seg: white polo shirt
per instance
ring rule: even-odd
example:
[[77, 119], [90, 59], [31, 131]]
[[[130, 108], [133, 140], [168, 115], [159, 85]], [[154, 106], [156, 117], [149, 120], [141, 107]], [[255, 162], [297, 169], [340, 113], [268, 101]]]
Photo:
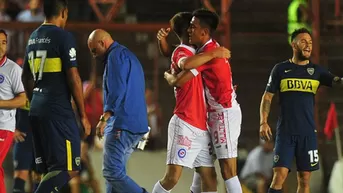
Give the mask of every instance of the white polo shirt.
[[[0, 60], [0, 100], [9, 100], [13, 99], [16, 95], [21, 93], [25, 91], [23, 86], [21, 77], [22, 73], [22, 68], [17, 64], [11, 60], [6, 57], [2, 63]], [[16, 123], [15, 121], [16, 109], [1, 109], [0, 107], [0, 130], [6, 130], [14, 132]]]

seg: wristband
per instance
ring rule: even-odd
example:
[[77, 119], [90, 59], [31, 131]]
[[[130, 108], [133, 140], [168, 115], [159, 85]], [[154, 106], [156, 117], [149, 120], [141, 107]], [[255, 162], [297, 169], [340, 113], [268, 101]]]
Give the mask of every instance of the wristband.
[[261, 126], [268, 123], [266, 122], [262, 122], [264, 123], [260, 123], [260, 127]]

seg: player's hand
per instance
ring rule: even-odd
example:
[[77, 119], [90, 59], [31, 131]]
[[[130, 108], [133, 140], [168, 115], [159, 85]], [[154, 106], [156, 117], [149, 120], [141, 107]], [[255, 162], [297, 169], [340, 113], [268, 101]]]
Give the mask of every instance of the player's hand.
[[162, 39], [166, 39], [169, 34], [170, 30], [170, 28], [164, 29], [165, 28], [161, 28], [158, 32], [157, 35], [157, 39], [161, 41]]
[[177, 77], [176, 77], [169, 72], [167, 70], [164, 74], [164, 77], [167, 81], [170, 86], [174, 86], [177, 79]]
[[102, 138], [104, 134], [104, 130], [107, 124], [107, 122], [105, 121], [99, 121], [96, 127], [96, 133], [99, 139], [103, 139]]
[[224, 47], [218, 47], [213, 50], [213, 54], [214, 58], [227, 58], [227, 59], [231, 58], [231, 51], [227, 49]]
[[261, 125], [260, 128], [260, 137], [262, 140], [269, 141], [271, 140], [272, 136], [271, 128], [269, 127], [268, 123], [265, 123]]
[[19, 143], [20, 142], [24, 142], [25, 141], [26, 133], [24, 133], [20, 131], [17, 129], [16, 129], [14, 133], [14, 138], [15, 142]]
[[84, 132], [85, 136], [89, 136], [91, 132], [91, 126], [89, 122], [87, 117], [83, 117], [82, 119], [81, 117], [81, 123], [84, 129]]

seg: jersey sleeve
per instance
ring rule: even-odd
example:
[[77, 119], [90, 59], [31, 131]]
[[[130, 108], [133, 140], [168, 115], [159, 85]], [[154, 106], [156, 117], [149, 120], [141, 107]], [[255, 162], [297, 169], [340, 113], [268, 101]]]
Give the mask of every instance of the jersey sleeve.
[[62, 61], [63, 67], [67, 69], [73, 67], [77, 67], [76, 52], [76, 45], [75, 40], [71, 33], [65, 32], [66, 34], [63, 40], [59, 40], [61, 41], [60, 50], [60, 56]]
[[271, 72], [266, 88], [266, 92], [275, 93], [279, 90], [280, 86], [280, 76], [278, 70], [279, 72], [279, 65], [275, 65]]
[[177, 48], [174, 53], [172, 57], [173, 62], [176, 64], [177, 64], [178, 68], [182, 69], [181, 68], [181, 64], [182, 60], [186, 60], [185, 59], [194, 55], [194, 53], [190, 52], [192, 51], [185, 49], [187, 48]]
[[320, 71], [320, 84], [325, 86], [332, 87], [333, 79], [334, 81], [335, 76], [328, 71], [329, 70], [323, 67], [319, 67]]
[[15, 63], [16, 67], [15, 65], [12, 72], [11, 83], [12, 81], [11, 87], [12, 85], [12, 90], [14, 94], [19, 94], [25, 92], [24, 87], [22, 81], [22, 70], [20, 66], [16, 64]]

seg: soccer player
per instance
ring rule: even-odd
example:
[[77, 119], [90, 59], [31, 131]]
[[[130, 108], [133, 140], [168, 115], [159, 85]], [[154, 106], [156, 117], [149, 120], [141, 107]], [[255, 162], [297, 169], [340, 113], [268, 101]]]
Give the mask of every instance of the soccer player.
[[[170, 121], [168, 130], [167, 165], [166, 173], [163, 179], [157, 182], [154, 187], [153, 193], [161, 193], [170, 192], [172, 188], [176, 185], [181, 175], [183, 167], [195, 168], [200, 175], [203, 183], [202, 192], [217, 192], [216, 174], [213, 163], [213, 159], [210, 153], [208, 144], [211, 144], [210, 136], [207, 130], [206, 119], [206, 108], [202, 80], [200, 75], [196, 69], [192, 69], [191, 72], [195, 77], [181, 87], [175, 88], [176, 105], [173, 116]], [[189, 39], [187, 30], [193, 14], [186, 12], [182, 12], [175, 15], [170, 21], [171, 27], [179, 39], [181, 44], [173, 51], [171, 59], [171, 74], [177, 74], [181, 72], [180, 66], [186, 58], [194, 55], [195, 49], [189, 45]], [[229, 54], [229, 50], [218, 49], [218, 51], [201, 56], [197, 56], [199, 61], [204, 63], [223, 53]], [[165, 40], [169, 31], [169, 27], [167, 30], [161, 29], [158, 34], [158, 38], [160, 42], [161, 47], [168, 47]], [[191, 191], [200, 193], [201, 187], [195, 187], [191, 186]]]
[[[227, 59], [221, 58], [216, 58], [200, 66], [200, 65], [193, 62], [196, 58], [194, 56], [186, 59], [180, 67], [187, 70], [195, 68], [202, 73], [204, 83], [206, 99], [209, 105], [207, 110], [209, 114], [208, 121], [209, 129], [211, 133], [212, 140], [215, 152], [220, 164], [222, 176], [225, 182], [226, 188], [228, 192], [241, 193], [242, 191], [240, 183], [237, 174], [237, 151], [238, 139], [240, 134], [242, 117], [240, 106], [236, 100], [236, 95], [234, 87], [232, 83], [232, 74], [230, 65]], [[219, 23], [219, 17], [214, 13], [204, 9], [200, 9], [193, 12], [193, 16], [189, 30], [190, 43], [198, 47], [197, 52], [199, 54], [204, 54], [220, 46], [218, 43], [212, 39], [212, 35], [215, 31]], [[179, 77], [175, 81], [180, 83], [189, 80], [190, 74], [189, 72]]]
[[314, 118], [314, 97], [319, 87], [322, 85], [331, 87], [335, 83], [343, 84], [343, 79], [333, 75], [329, 71], [322, 67], [311, 62], [310, 59], [312, 48], [312, 40], [310, 32], [306, 28], [301, 28], [294, 31], [291, 36], [293, 54], [292, 58], [275, 65], [272, 71], [264, 94], [262, 98], [260, 109], [260, 135], [263, 140], [271, 140], [272, 133], [268, 123], [268, 117], [272, 100], [275, 93], [279, 93], [280, 97], [281, 114], [277, 126], [274, 161], [273, 179], [268, 193], [281, 193], [283, 184], [286, 179], [291, 167], [294, 157], [296, 158], [298, 182], [298, 186], [297, 193], [309, 193], [310, 189], [309, 185], [311, 172], [319, 169], [319, 161], [317, 143], [316, 130]]
[[4, 180], [4, 171], [2, 167], [3, 162], [7, 154], [9, 149], [12, 144], [16, 123], [15, 116], [16, 118], [16, 108], [24, 107], [26, 100], [26, 96], [23, 85], [21, 80], [21, 76], [22, 70], [20, 66], [11, 60], [7, 58], [6, 54], [7, 52], [7, 35], [5, 31], [1, 29], [0, 32], [0, 83], [1, 87], [0, 92], [0, 153], [0, 192], [5, 193], [6, 191]]
[[80, 133], [71, 104], [71, 95], [72, 95], [78, 109], [82, 125], [87, 136], [90, 132], [90, 125], [85, 112], [84, 102], [83, 98], [82, 85], [77, 68], [75, 41], [71, 34], [64, 30], [68, 15], [67, 0], [44, 0], [44, 13], [46, 18], [43, 24], [39, 27], [30, 35], [26, 49], [23, 70], [23, 82], [31, 104], [29, 116], [32, 129], [34, 141], [35, 161], [38, 170], [45, 175], [35, 193], [56, 192], [80, 171]]
[[126, 174], [126, 164], [134, 149], [145, 134], [149, 131], [148, 126], [146, 102], [145, 101], [145, 82], [143, 69], [141, 64], [135, 55], [128, 49], [112, 39], [109, 33], [100, 29], [96, 29], [90, 35], [88, 41], [88, 46], [92, 55], [97, 58], [103, 59], [105, 67], [103, 77], [103, 87], [104, 109], [97, 126], [97, 134], [100, 138], [105, 134], [104, 145], [104, 152], [103, 175], [106, 180], [106, 192], [137, 193], [146, 193], [145, 189], [141, 187]]

